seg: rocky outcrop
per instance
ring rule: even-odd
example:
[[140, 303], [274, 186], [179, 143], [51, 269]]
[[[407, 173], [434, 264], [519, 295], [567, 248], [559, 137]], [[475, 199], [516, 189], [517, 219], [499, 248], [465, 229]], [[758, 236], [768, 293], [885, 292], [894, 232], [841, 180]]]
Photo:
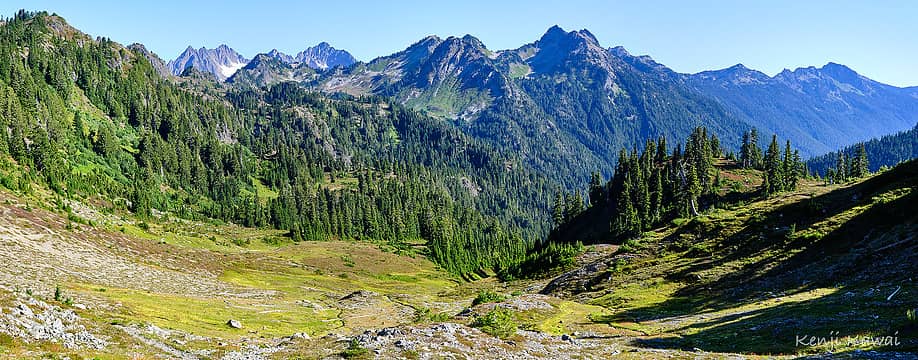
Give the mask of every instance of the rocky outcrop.
[[12, 308], [0, 310], [0, 332], [30, 342], [34, 341], [39, 342], [46, 341], [60, 344], [69, 349], [104, 349], [107, 345], [107, 341], [88, 331], [81, 323], [81, 319], [74, 311], [49, 304], [40, 300], [25, 296], [18, 298], [16, 304]]
[[195, 49], [190, 46], [174, 60], [170, 61], [167, 65], [170, 69], [173, 75], [181, 75], [189, 68], [193, 68], [213, 74], [218, 80], [223, 81], [230, 77], [238, 70], [245, 66], [249, 61], [244, 57], [231, 48], [225, 45], [221, 45], [214, 49], [209, 49], [202, 47], [199, 49]]

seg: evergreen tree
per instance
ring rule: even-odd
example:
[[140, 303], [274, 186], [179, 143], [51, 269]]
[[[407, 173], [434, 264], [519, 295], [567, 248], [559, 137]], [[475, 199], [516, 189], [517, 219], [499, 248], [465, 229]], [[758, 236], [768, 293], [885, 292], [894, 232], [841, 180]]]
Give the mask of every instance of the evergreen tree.
[[657, 150], [656, 148], [657, 157], [656, 161], [658, 162], [662, 162], [664, 161], [666, 157], [668, 152], [666, 140], [665, 136], [660, 136], [658, 140]]
[[855, 158], [855, 173], [852, 175], [857, 178], [861, 178], [867, 176], [869, 173], [869, 165], [865, 143], [861, 142], [858, 146], [857, 154]]
[[710, 144], [711, 142], [710, 148], [711, 146], [711, 156], [715, 158], [719, 158], [723, 156], [723, 150], [721, 146], [720, 142], [716, 135], [717, 134], [712, 134]]
[[848, 177], [847, 172], [848, 165], [847, 162], [846, 157], [844, 152], [839, 152], [835, 169], [835, 176], [834, 181], [836, 184], [840, 184], [846, 182]]
[[762, 191], [765, 196], [769, 196], [784, 190], [784, 181], [783, 166], [781, 160], [781, 152], [777, 142], [777, 136], [774, 134], [772, 140], [766, 152], [765, 159], [765, 181], [763, 182]]
[[566, 219], [565, 208], [566, 210], [565, 196], [562, 192], [558, 192], [555, 198], [552, 210], [552, 216], [553, 222], [555, 227], [559, 227], [565, 223]]
[[573, 218], [580, 214], [584, 209], [584, 204], [583, 199], [579, 192], [574, 193], [569, 195], [565, 200], [566, 207], [565, 212], [565, 221]]
[[602, 175], [598, 172], [593, 172], [591, 176], [589, 187], [589, 200], [591, 204], [598, 204], [604, 202], [606, 197], [605, 190], [605, 184], [603, 184]]
[[657, 223], [662, 220], [663, 214], [665, 213], [664, 204], [662, 175], [660, 170], [654, 169], [651, 181], [653, 185], [652, 190], [650, 208], [651, 206], [651, 217], [648, 226]]

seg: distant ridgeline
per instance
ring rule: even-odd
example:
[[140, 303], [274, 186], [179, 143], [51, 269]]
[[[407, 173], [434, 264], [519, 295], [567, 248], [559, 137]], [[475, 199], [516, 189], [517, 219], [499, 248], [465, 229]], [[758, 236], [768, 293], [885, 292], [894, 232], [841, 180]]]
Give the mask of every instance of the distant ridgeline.
[[830, 170], [836, 170], [840, 168], [840, 162], [849, 163], [858, 153], [863, 152], [869, 160], [868, 167], [871, 172], [875, 172], [884, 167], [890, 167], [905, 161], [918, 158], [918, 123], [912, 130], [905, 131], [875, 139], [847, 147], [839, 151], [815, 157], [807, 161], [808, 168], [822, 176], [826, 176]]

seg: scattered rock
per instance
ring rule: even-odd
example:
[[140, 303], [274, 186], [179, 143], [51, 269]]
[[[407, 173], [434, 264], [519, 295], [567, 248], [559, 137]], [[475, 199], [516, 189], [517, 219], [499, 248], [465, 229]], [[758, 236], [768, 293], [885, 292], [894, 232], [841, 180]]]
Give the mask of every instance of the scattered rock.
[[158, 337], [161, 338], [166, 338], [170, 336], [171, 332], [167, 330], [158, 327], [152, 324], [149, 324], [146, 329], [148, 333]]
[[240, 329], [243, 327], [241, 323], [241, 322], [238, 321], [233, 319], [231, 319], [227, 321], [226, 325], [232, 328], [236, 329]]
[[470, 317], [476, 314], [474, 312], [471, 308], [465, 308], [455, 316], [460, 317]]
[[65, 348], [72, 349], [90, 348], [99, 350], [106, 347], [107, 343], [86, 330], [84, 326], [80, 324], [80, 318], [72, 311], [48, 304], [42, 301], [30, 297], [25, 299], [20, 299], [25, 303], [18, 303], [9, 314], [0, 313], [0, 332], [29, 341], [47, 341], [62, 344]]
[[361, 300], [371, 298], [378, 296], [378, 294], [374, 292], [366, 290], [358, 290], [341, 298], [340, 300]]
[[16, 308], [18, 311], [18, 315], [28, 317], [32, 317], [35, 315], [34, 314], [28, 306], [24, 304], [18, 304]]
[[385, 328], [377, 332], [378, 337], [379, 336], [388, 336], [401, 335], [402, 331], [397, 328]]

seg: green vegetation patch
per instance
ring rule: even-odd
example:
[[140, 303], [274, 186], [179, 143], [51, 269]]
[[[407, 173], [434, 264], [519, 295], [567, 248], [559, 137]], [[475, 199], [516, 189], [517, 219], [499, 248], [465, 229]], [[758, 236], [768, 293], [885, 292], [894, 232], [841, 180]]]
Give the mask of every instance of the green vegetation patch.
[[[298, 332], [317, 334], [326, 332], [340, 325], [334, 310], [316, 311], [290, 302], [276, 301], [264, 301], [223, 297], [203, 298], [151, 293], [136, 290], [116, 289], [108, 289], [103, 295], [123, 304], [129, 321], [149, 322], [163, 328], [175, 329], [203, 336], [226, 338], [234, 338], [251, 336], [250, 331], [261, 336], [282, 337]], [[231, 319], [237, 320], [243, 325], [243, 329], [233, 329], [225, 324]]]

